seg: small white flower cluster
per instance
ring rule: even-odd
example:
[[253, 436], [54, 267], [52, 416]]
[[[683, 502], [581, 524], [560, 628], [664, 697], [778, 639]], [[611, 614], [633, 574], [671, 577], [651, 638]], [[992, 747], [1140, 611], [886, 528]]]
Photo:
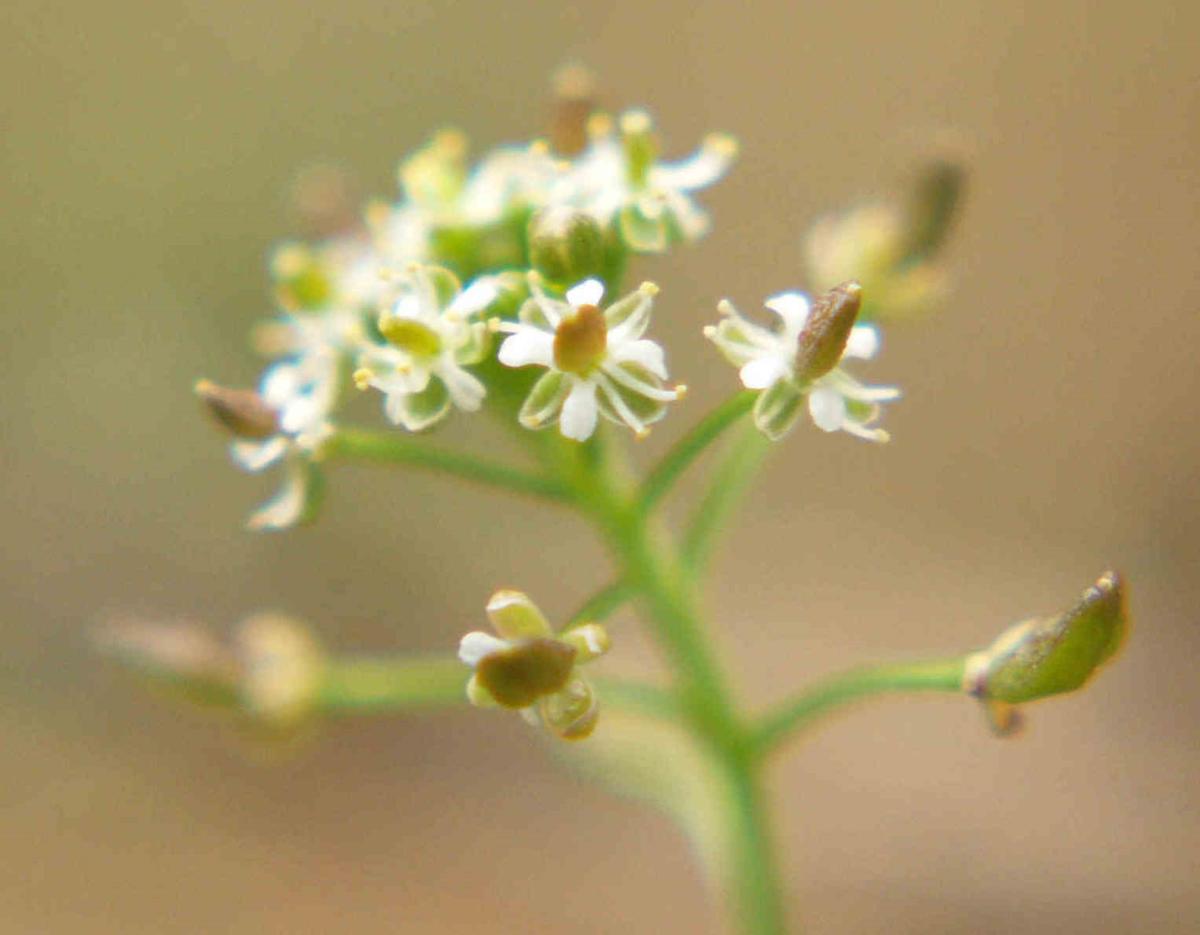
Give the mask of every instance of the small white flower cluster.
[[470, 168], [465, 137], [454, 131], [443, 131], [399, 166], [400, 200], [369, 205], [364, 228], [315, 245], [287, 244], [276, 250], [271, 264], [280, 315], [258, 331], [260, 349], [275, 360], [261, 377], [258, 394], [275, 416], [274, 431], [239, 435], [231, 445], [235, 462], [252, 472], [283, 464], [286, 479], [279, 493], [250, 517], [251, 528], [282, 530], [310, 516], [321, 484], [315, 463], [333, 432], [333, 415], [349, 373], [358, 387], [382, 392], [387, 419], [411, 431], [429, 429], [454, 409], [477, 411], [488, 391], [477, 369], [493, 352], [492, 330], [507, 332], [498, 357], [506, 367], [545, 366], [519, 417], [531, 429], [557, 422], [564, 436], [581, 441], [591, 437], [600, 414], [643, 435], [683, 388], [667, 388], [663, 349], [644, 337], [655, 289], [648, 284], [601, 310], [602, 284], [584, 274], [578, 283], [545, 281], [530, 269], [529, 222], [535, 211], [566, 210], [594, 225], [596, 249], [609, 251], [618, 267], [625, 252], [661, 250], [672, 243], [697, 239], [708, 229], [707, 217], [691, 196], [725, 174], [737, 149], [728, 137], [711, 136], [691, 158], [675, 164], [660, 163], [649, 117], [635, 110], [616, 121], [595, 113], [587, 122], [587, 143], [573, 158], [559, 157], [544, 143], [499, 147]]

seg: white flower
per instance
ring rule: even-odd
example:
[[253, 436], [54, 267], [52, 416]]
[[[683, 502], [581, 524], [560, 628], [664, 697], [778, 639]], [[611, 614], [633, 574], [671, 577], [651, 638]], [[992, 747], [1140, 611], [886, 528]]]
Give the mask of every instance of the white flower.
[[359, 389], [376, 388], [385, 394], [385, 413], [391, 421], [413, 431], [426, 429], [447, 415], [452, 404], [466, 411], [479, 410], [487, 388], [464, 367], [482, 361], [488, 346], [487, 324], [470, 319], [494, 300], [498, 291], [493, 277], [478, 278], [464, 291], [451, 272], [437, 267], [413, 266], [396, 282], [394, 298], [379, 318], [378, 326], [385, 343], [364, 341], [354, 379]]
[[817, 310], [804, 294], [793, 292], [773, 296], [763, 303], [781, 319], [777, 330], [766, 329], [744, 318], [726, 299], [718, 307], [724, 318], [717, 326], [705, 328], [705, 334], [739, 370], [739, 376], [745, 388], [762, 391], [755, 403], [754, 420], [759, 429], [773, 440], [782, 437], [794, 422], [800, 403], [806, 398], [810, 417], [818, 427], [828, 432], [840, 430], [878, 443], [888, 440], [887, 432], [870, 426], [879, 414], [878, 403], [897, 399], [901, 393], [894, 387], [864, 386], [839, 367], [848, 358], [871, 359], [879, 348], [879, 334], [872, 325], [852, 325], [860, 304], [858, 284], [848, 283], [821, 296]]
[[591, 436], [601, 413], [612, 422], [626, 424], [639, 436], [647, 434], [649, 425], [665, 415], [665, 403], [681, 398], [686, 387], [664, 388], [667, 375], [662, 347], [642, 337], [649, 323], [653, 297], [659, 289], [651, 283], [643, 283], [636, 291], [600, 311], [605, 286], [597, 279], [586, 280], [566, 291], [566, 302], [546, 295], [536, 274], [529, 277], [532, 295], [519, 312], [519, 322], [497, 322], [497, 329], [509, 333], [499, 351], [499, 361], [508, 367], [539, 366], [548, 370], [533, 386], [519, 414], [520, 424], [535, 430], [557, 420], [562, 435], [582, 442]]
[[321, 446], [333, 432], [331, 415], [337, 401], [347, 347], [356, 340], [361, 328], [359, 317], [353, 313], [318, 312], [286, 315], [258, 329], [256, 341], [262, 351], [285, 358], [269, 367], [261, 377], [258, 397], [275, 416], [277, 431], [270, 435], [238, 438], [230, 444], [233, 460], [246, 471], [259, 472], [281, 463], [285, 471], [285, 481], [277, 495], [257, 510], [247, 522], [255, 530], [279, 530], [295, 525], [313, 512], [319, 490], [319, 476], [312, 462], [319, 456]]
[[487, 606], [486, 612], [499, 637], [482, 631], [469, 632], [460, 640], [459, 659], [475, 671], [467, 684], [467, 695], [472, 704], [482, 707], [499, 706], [519, 710], [529, 723], [543, 725], [563, 739], [583, 739], [594, 730], [599, 709], [591, 684], [576, 669], [608, 651], [609, 639], [605, 628], [597, 623], [584, 623], [556, 635], [542, 613], [524, 593], [510, 590], [495, 591]]
[[590, 144], [562, 177], [555, 191], [555, 203], [567, 203], [587, 211], [605, 225], [616, 221], [627, 244], [635, 250], [657, 252], [677, 241], [693, 241], [704, 235], [710, 226], [707, 214], [696, 204], [691, 194], [712, 184], [726, 173], [737, 153], [736, 141], [722, 133], [709, 135], [693, 155], [677, 163], [660, 163], [650, 118], [644, 111], [634, 110], [621, 116], [618, 135], [610, 118], [596, 114], [588, 124]]

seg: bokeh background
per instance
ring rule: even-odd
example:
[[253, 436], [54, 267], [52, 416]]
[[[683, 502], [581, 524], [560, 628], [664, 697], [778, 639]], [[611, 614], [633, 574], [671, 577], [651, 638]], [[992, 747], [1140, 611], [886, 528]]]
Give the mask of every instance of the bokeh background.
[[[951, 310], [928, 324], [893, 329], [871, 378], [902, 385], [907, 396], [886, 415], [895, 440], [886, 450], [801, 429], [778, 451], [725, 544], [709, 602], [748, 697], [764, 703], [801, 679], [865, 658], [952, 651], [983, 643], [1011, 619], [1063, 606], [1110, 563], [1129, 576], [1136, 627], [1127, 652], [1086, 693], [1035, 708], [1020, 740], [995, 741], [972, 704], [938, 697], [862, 708], [782, 759], [771, 781], [791, 901], [811, 932], [1194, 932], [1199, 925], [1200, 381], [1200, 71], [1197, 6], [1181, 2], [732, 3], [195, 2], [8, 2], [0, 9], [0, 341], [0, 549], [0, 930], [7, 932], [717, 932], [685, 845], [665, 820], [559, 771], [517, 719], [465, 713], [342, 723], [289, 755], [263, 754], [213, 720], [146, 695], [88, 653], [86, 627], [108, 613], [200, 618], [224, 626], [256, 608], [283, 608], [314, 622], [330, 646], [348, 650], [451, 647], [497, 584], [519, 585], [562, 614], [607, 576], [605, 560], [583, 529], [536, 505], [495, 498], [432, 477], [340, 468], [322, 523], [292, 536], [252, 537], [239, 524], [269, 486], [235, 472], [189, 391], [198, 375], [246, 383], [256, 371], [244, 334], [268, 308], [264, 253], [295, 224], [285, 195], [298, 167], [334, 160], [374, 192], [391, 193], [395, 159], [443, 122], [463, 125], [482, 146], [542, 133], [549, 74], [569, 58], [595, 67], [610, 105], [650, 104], [677, 154], [711, 128], [737, 133], [745, 153], [733, 175], [707, 197], [718, 225], [704, 243], [637, 269], [664, 284], [658, 328], [693, 396], [639, 454], [648, 459], [731, 385], [697, 330], [723, 294], [750, 308], [767, 292], [799, 285], [799, 234], [815, 213], [891, 186], [931, 134], [950, 126], [971, 142], [973, 190], [952, 254], [959, 285]], [[628, 619], [616, 627], [628, 666], [652, 666]], [[472, 427], [459, 419], [451, 440], [470, 443]]]

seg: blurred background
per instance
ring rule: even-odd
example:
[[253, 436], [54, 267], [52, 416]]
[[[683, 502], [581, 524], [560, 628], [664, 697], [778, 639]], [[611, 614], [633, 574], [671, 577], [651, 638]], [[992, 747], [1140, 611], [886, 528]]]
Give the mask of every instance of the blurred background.
[[[287, 755], [265, 755], [215, 721], [147, 694], [89, 654], [86, 628], [108, 613], [197, 618], [225, 627], [249, 611], [279, 607], [311, 621], [336, 650], [446, 649], [472, 625], [495, 585], [519, 585], [561, 616], [607, 578], [607, 563], [585, 530], [542, 506], [490, 496], [434, 477], [345, 467], [334, 471], [324, 521], [294, 535], [250, 536], [239, 527], [272, 482], [239, 474], [190, 393], [198, 375], [247, 384], [258, 371], [245, 334], [269, 308], [265, 252], [295, 225], [286, 194], [296, 169], [333, 160], [375, 193], [392, 194], [394, 161], [442, 123], [462, 125], [482, 147], [543, 133], [550, 73], [576, 59], [597, 70], [609, 106], [650, 105], [675, 156], [712, 128], [735, 132], [745, 147], [734, 173], [705, 197], [717, 224], [703, 243], [633, 270], [664, 285], [657, 327], [693, 396], [638, 453], [647, 460], [732, 386], [697, 327], [726, 294], [745, 308], [799, 281], [801, 231], [817, 213], [892, 186], [931, 133], [952, 126], [972, 141], [972, 191], [951, 255], [959, 285], [950, 310], [928, 324], [892, 328], [869, 380], [902, 385], [906, 396], [885, 417], [895, 441], [883, 449], [801, 427], [778, 451], [723, 547], [709, 604], [748, 697], [763, 704], [803, 679], [868, 658], [944, 653], [983, 644], [1012, 619], [1065, 606], [1109, 564], [1128, 575], [1135, 628], [1128, 650], [1085, 693], [1031, 708], [1024, 737], [996, 741], [971, 703], [943, 698], [905, 700], [851, 712], [781, 759], [771, 781], [791, 903], [810, 932], [1194, 932], [1200, 923], [1200, 729], [1200, 402], [1200, 266], [1200, 13], [1189, 3], [809, 3], [581, 4], [185, 2], [53, 3], [11, 0], [0, 11], [2, 445], [0, 449], [0, 930], [7, 932], [717, 932], [684, 842], [664, 819], [585, 784], [550, 761], [520, 720], [470, 712], [338, 723]], [[615, 627], [627, 667], [652, 666], [627, 617]], [[449, 440], [470, 443], [470, 420], [456, 419]]]

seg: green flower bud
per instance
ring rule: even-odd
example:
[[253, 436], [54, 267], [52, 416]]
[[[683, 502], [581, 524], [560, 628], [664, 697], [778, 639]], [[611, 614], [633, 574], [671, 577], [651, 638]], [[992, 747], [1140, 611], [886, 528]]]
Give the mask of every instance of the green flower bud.
[[605, 258], [604, 235], [597, 221], [589, 215], [566, 206], [557, 206], [541, 210], [531, 218], [528, 228], [528, 235], [531, 263], [547, 280], [562, 284], [571, 284], [602, 274]]
[[1074, 607], [1054, 617], [1032, 619], [1016, 624], [1004, 633], [989, 647], [968, 657], [964, 672], [964, 691], [988, 702], [1010, 705], [1073, 691], [1083, 686], [1100, 666], [1113, 656], [1123, 642], [1128, 626], [1123, 587], [1117, 573], [1107, 572], [1090, 587]]
[[207, 380], [200, 380], [195, 385], [194, 390], [209, 412], [219, 424], [237, 438], [252, 440], [262, 440], [278, 434], [280, 430], [276, 412], [254, 391], [226, 388]]

